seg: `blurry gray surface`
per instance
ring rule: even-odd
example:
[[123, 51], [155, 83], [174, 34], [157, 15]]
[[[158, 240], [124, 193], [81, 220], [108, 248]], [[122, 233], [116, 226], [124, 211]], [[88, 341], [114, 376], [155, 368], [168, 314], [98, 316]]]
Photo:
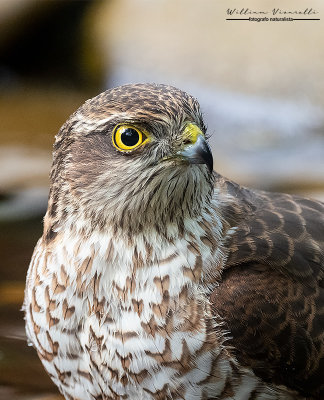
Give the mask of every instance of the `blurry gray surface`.
[[33, 218], [45, 213], [47, 206], [48, 189], [44, 187], [32, 187], [23, 190], [12, 193], [4, 200], [0, 202], [0, 222], [9, 221], [21, 220], [26, 219]]

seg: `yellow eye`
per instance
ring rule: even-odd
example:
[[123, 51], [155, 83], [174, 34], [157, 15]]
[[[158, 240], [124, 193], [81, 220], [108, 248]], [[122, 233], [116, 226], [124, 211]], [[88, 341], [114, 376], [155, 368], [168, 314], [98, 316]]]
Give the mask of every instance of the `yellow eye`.
[[125, 151], [129, 151], [133, 150], [148, 140], [147, 136], [142, 132], [133, 126], [131, 125], [121, 125], [116, 127], [113, 133], [112, 140], [113, 144], [118, 150]]

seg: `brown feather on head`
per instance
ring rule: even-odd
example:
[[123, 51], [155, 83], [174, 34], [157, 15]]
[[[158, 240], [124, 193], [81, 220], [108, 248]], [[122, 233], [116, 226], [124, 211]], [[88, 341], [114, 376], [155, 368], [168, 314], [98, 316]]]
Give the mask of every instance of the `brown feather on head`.
[[[91, 220], [93, 226], [113, 226], [115, 230], [126, 229], [136, 233], [146, 227], [153, 227], [162, 231], [167, 223], [198, 215], [202, 207], [207, 205], [211, 197], [213, 182], [213, 176], [204, 163], [204, 156], [209, 157], [208, 163], [212, 162], [211, 154], [204, 137], [205, 129], [198, 102], [192, 97], [184, 92], [171, 86], [150, 84], [134, 84], [108, 90], [89, 100], [75, 112], [63, 126], [56, 138], [53, 166], [51, 176], [52, 183], [48, 216], [55, 220], [61, 220], [65, 211], [65, 221], [80, 218]], [[204, 151], [197, 157], [196, 141], [203, 142], [204, 149], [200, 146], [199, 151]], [[135, 141], [139, 138], [145, 142], [137, 146]], [[123, 136], [129, 141], [122, 144]], [[119, 138], [113, 138], [117, 131]], [[195, 151], [195, 157], [189, 155]]]

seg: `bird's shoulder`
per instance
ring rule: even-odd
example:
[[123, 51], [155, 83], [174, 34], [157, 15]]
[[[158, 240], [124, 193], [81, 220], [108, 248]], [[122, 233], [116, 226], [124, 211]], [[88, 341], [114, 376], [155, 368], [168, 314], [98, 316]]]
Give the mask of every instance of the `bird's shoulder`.
[[[235, 215], [234, 221], [230, 221], [233, 233], [228, 237], [227, 244], [229, 255], [227, 260], [226, 269], [251, 262], [264, 264], [280, 271], [304, 282], [308, 279], [310, 284], [314, 278], [317, 281], [324, 278], [324, 203], [320, 201], [289, 194], [261, 191], [243, 187], [225, 179], [222, 184], [223, 189], [232, 200], [224, 207], [225, 219]], [[240, 211], [233, 212], [235, 209]]]
[[223, 185], [236, 204], [241, 207], [241, 218], [233, 233], [227, 243], [229, 254], [220, 285], [211, 293], [211, 301], [215, 313], [221, 317], [229, 331], [230, 343], [235, 349], [237, 358], [242, 364], [252, 367], [256, 374], [266, 380], [285, 385], [311, 398], [319, 398], [324, 395], [324, 208], [324, 204], [318, 201], [280, 193], [271, 193], [243, 188], [229, 181], [224, 181]]

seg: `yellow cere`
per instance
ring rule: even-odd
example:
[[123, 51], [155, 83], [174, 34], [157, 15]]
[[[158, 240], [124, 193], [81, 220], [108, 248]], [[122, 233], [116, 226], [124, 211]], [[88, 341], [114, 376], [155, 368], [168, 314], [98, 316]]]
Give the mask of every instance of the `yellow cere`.
[[188, 123], [185, 128], [183, 134], [183, 139], [185, 139], [189, 140], [192, 144], [196, 143], [198, 136], [203, 135], [202, 131], [198, 128], [198, 126], [192, 123]]
[[133, 150], [147, 142], [148, 140], [147, 134], [136, 127], [130, 124], [125, 124], [116, 126], [113, 132], [112, 139], [113, 145], [120, 151], [128, 152]]

